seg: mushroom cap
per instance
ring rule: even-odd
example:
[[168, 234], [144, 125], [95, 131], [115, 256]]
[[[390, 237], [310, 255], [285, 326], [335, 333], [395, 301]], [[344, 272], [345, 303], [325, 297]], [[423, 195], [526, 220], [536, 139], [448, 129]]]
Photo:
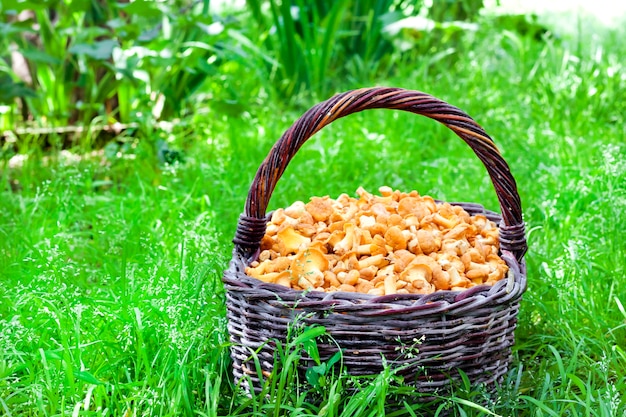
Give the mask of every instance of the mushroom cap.
[[255, 278], [258, 278], [259, 276], [264, 274], [268, 272], [268, 268], [270, 264], [270, 260], [268, 259], [261, 262], [260, 263], [259, 261], [257, 266], [250, 266], [246, 268], [246, 274]]
[[398, 214], [405, 218], [412, 215], [416, 217], [420, 221], [425, 217], [431, 213], [429, 209], [423, 203], [421, 198], [415, 197], [407, 197], [400, 199], [397, 210]]
[[268, 250], [270, 249], [264, 249], [266, 250], [261, 250], [261, 251], [258, 257], [258, 261], [264, 261], [272, 258], [272, 251]]
[[286, 287], [291, 287], [291, 271], [286, 271], [280, 272], [274, 279], [274, 283], [285, 286]]
[[388, 197], [391, 196], [393, 194], [393, 190], [391, 187], [387, 186], [380, 186], [378, 190], [382, 197]]
[[318, 250], [323, 253], [326, 254], [328, 250], [327, 251], [327, 247], [322, 241], [316, 240], [317, 241], [313, 241], [308, 247], [308, 249], [314, 249]]
[[320, 198], [321, 197], [311, 197], [310, 202], [305, 205], [305, 208], [310, 214], [316, 222], [326, 222], [333, 213], [334, 211], [333, 205], [328, 196]]
[[290, 269], [291, 269], [291, 282], [304, 289], [310, 289], [320, 287], [324, 281], [324, 271], [328, 269], [328, 260], [321, 251], [314, 249], [308, 249], [299, 252], [292, 261]]
[[504, 278], [508, 271], [509, 271], [509, 267], [503, 259], [496, 255], [487, 255], [487, 261], [491, 271], [488, 276], [487, 282], [494, 283]]
[[282, 273], [276, 272], [270, 272], [254, 277], [257, 279], [267, 283], [274, 283], [276, 278]]
[[410, 285], [411, 292], [422, 294], [428, 294], [434, 292], [436, 289], [432, 283], [434, 274], [430, 266], [425, 264], [412, 263], [407, 269], [400, 274], [400, 280], [408, 282]]
[[393, 265], [388, 265], [384, 267], [379, 269], [376, 276], [374, 280], [378, 280], [385, 279], [383, 278], [390, 275], [394, 275], [393, 269]]
[[269, 260], [269, 264], [267, 268], [268, 273], [269, 272], [280, 272], [288, 270], [291, 264], [291, 259], [288, 257], [277, 257]]
[[453, 267], [462, 273], [467, 269], [463, 260], [465, 258], [470, 256], [465, 254], [460, 258], [452, 253], [446, 252], [442, 253], [437, 253], [435, 258], [438, 263], [444, 271], [449, 269], [449, 268]]
[[341, 284], [337, 289], [338, 291], [351, 292], [356, 292], [356, 290], [354, 286], [347, 284]]
[[451, 282], [449, 273], [446, 271], [442, 271], [442, 273], [437, 276], [437, 277], [433, 279], [432, 283], [434, 284], [437, 290], [449, 290], [451, 287]]
[[369, 230], [365, 229], [360, 229], [360, 237], [359, 244], [362, 245], [366, 244], [370, 244], [373, 242], [373, 238]]
[[373, 238], [372, 242], [370, 245], [370, 251], [371, 255], [376, 255], [381, 254], [385, 257], [388, 253], [386, 242], [383, 236], [379, 235], [375, 235]]
[[392, 253], [389, 257], [394, 265], [394, 271], [399, 273], [406, 269], [409, 264], [415, 259], [416, 255], [407, 250], [397, 250]]
[[434, 259], [429, 256], [423, 255], [416, 255], [409, 265], [409, 266], [416, 265], [421, 265], [421, 264], [429, 266], [432, 271], [440, 271], [441, 267]]
[[480, 252], [477, 248], [471, 247], [460, 257], [463, 263], [466, 270], [471, 268], [471, 262], [478, 263], [484, 263], [485, 259], [484, 254]]
[[271, 220], [270, 220], [272, 224], [278, 225], [282, 224], [285, 220], [286, 219], [286, 215], [284, 211], [284, 209], [280, 208], [272, 212]]
[[372, 212], [376, 219], [381, 218], [386, 224], [386, 220], [390, 215], [391, 214], [386, 205], [380, 202], [376, 203], [375, 203], [370, 206], [370, 211]]
[[451, 218], [444, 217], [440, 212], [437, 212], [432, 215], [432, 221], [436, 224], [445, 229], [450, 229], [454, 228], [458, 223], [459, 225], [459, 220], [453, 213], [453, 217]]
[[471, 246], [466, 239], [444, 239], [442, 242], [441, 251], [449, 253], [456, 256], [462, 256]]
[[479, 231], [484, 229], [484, 228], [488, 226], [489, 221], [484, 214], [477, 214], [471, 217], [471, 224], [475, 226]]
[[417, 255], [413, 261], [412, 260], [408, 267], [409, 269], [413, 265], [426, 265], [430, 268], [432, 275], [432, 280], [446, 279], [444, 275], [443, 277], [443, 272], [441, 267], [434, 259], [429, 256], [423, 255]]
[[305, 213], [306, 213], [306, 207], [304, 202], [300, 201], [295, 201], [294, 203], [284, 209], [284, 214], [294, 219], [300, 219], [301, 216]]
[[285, 253], [281, 253], [283, 256], [291, 253], [295, 253], [310, 243], [311, 239], [300, 234], [290, 226], [284, 229], [277, 234], [278, 240], [283, 243], [284, 249]]
[[368, 229], [376, 224], [376, 218], [375, 216], [367, 215], [363, 215], [359, 217], [359, 226], [364, 229]]
[[409, 215], [404, 217], [404, 223], [406, 227], [412, 227], [416, 228], [419, 227], [420, 223], [420, 219], [415, 215]]
[[374, 286], [370, 281], [361, 279], [361, 281], [360, 279], [355, 287], [356, 291], [362, 293], [367, 293], [374, 288]]
[[469, 224], [465, 223], [459, 223], [451, 229], [444, 234], [443, 238], [446, 239], [456, 239], [465, 238], [468, 230], [471, 226]]
[[404, 220], [403, 221], [403, 217], [396, 213], [392, 213], [387, 220], [388, 227], [389, 226], [398, 226], [402, 225]]
[[332, 286], [337, 287], [342, 284], [341, 283], [338, 279], [336, 274], [332, 271], [326, 270], [328, 271], [324, 271], [324, 284], [328, 286], [328, 287]]
[[347, 272], [343, 272], [337, 275], [338, 280], [343, 284], [347, 284], [352, 286], [356, 285], [360, 276], [360, 274], [358, 270], [351, 270]]
[[260, 247], [261, 251], [269, 249], [273, 247], [275, 243], [273, 238], [270, 236], [266, 234], [261, 240]]
[[487, 279], [489, 274], [491, 270], [488, 264], [484, 264], [472, 262], [470, 262], [470, 266], [465, 272], [465, 276], [469, 279], [476, 283], [481, 283]]
[[323, 273], [323, 271], [328, 270], [329, 262], [325, 256], [319, 249], [312, 248], [311, 248], [298, 252], [291, 262], [290, 269], [294, 278], [308, 275], [314, 271], [319, 271]]
[[360, 278], [367, 280], [372, 280], [375, 276], [378, 270], [377, 266], [372, 265], [359, 269]]
[[432, 230], [418, 229], [416, 235], [417, 240], [420, 249], [422, 253], [427, 254], [438, 251], [441, 247], [441, 240], [439, 237], [440, 233], [436, 230]]
[[317, 229], [315, 225], [313, 224], [306, 223], [302, 222], [303, 223], [300, 223], [295, 226], [295, 230], [300, 234], [306, 237], [311, 238], [317, 233]]
[[387, 231], [384, 236], [385, 242], [395, 250], [407, 249], [407, 240], [402, 231], [398, 226], [391, 226]]
[[430, 282], [432, 279], [433, 272], [430, 266], [422, 263], [418, 264], [413, 263], [400, 273], [399, 278], [404, 281], [411, 283], [417, 280], [428, 282]]
[[[321, 286], [323, 282], [323, 272], [316, 270], [309, 272], [306, 276], [300, 276], [297, 280], [297, 284], [299, 288], [306, 289], [312, 289], [317, 288]], [[292, 284], [293, 282], [293, 275], [292, 277]]]

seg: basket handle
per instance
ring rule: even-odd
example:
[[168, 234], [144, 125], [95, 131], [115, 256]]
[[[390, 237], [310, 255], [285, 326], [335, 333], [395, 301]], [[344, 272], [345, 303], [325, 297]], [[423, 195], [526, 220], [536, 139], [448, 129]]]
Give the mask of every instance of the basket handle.
[[282, 136], [275, 144], [259, 168], [249, 190], [244, 213], [240, 216], [234, 242], [236, 251], [249, 259], [255, 258], [266, 229], [266, 209], [276, 185], [291, 160], [300, 148], [310, 137], [335, 120], [363, 110], [384, 108], [402, 110], [426, 116], [443, 124], [453, 131], [468, 144], [485, 166], [493, 184], [499, 201], [503, 221], [500, 225], [500, 242], [502, 250], [511, 252], [520, 263], [527, 249], [520, 199], [515, 181], [506, 162], [490, 137], [471, 117], [461, 110], [426, 93], [398, 88], [375, 87], [344, 92], [314, 106], [301, 116]]

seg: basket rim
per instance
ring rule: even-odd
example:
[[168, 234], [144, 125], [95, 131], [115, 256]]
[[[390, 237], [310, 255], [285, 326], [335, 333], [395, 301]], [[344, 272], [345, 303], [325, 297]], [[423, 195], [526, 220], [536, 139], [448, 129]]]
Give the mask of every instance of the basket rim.
[[527, 287], [526, 266], [523, 260], [520, 264], [511, 253], [504, 253], [502, 257], [510, 268], [508, 276], [492, 286], [483, 284], [460, 291], [444, 290], [439, 290], [430, 294], [398, 294], [381, 296], [363, 293], [356, 293], [341, 291], [323, 292], [292, 289], [278, 284], [264, 282], [249, 276], [241, 269], [241, 265], [245, 264], [245, 258], [233, 259], [229, 270], [234, 277], [226, 275], [221, 279], [230, 291], [248, 291], [253, 298], [273, 298], [288, 305], [293, 304], [304, 309], [311, 306], [307, 304], [335, 306], [349, 304], [358, 305], [361, 309], [368, 305], [377, 308], [388, 306], [392, 311], [403, 306], [416, 308], [422, 305], [424, 309], [430, 309], [445, 305], [445, 309], [453, 307], [461, 307], [466, 304], [470, 304], [476, 298], [490, 299], [500, 297], [504, 294], [508, 294], [512, 297], [523, 294]]

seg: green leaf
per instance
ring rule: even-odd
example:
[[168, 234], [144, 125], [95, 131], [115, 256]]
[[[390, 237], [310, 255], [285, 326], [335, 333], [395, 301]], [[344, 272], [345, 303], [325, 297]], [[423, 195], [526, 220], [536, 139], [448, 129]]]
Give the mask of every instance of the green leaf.
[[94, 375], [87, 371], [76, 371], [74, 374], [77, 379], [90, 384], [98, 385], [102, 385], [105, 384], [94, 376]]
[[10, 76], [6, 74], [2, 74], [0, 77], [0, 103], [11, 104], [14, 99], [18, 97], [37, 97], [37, 94], [31, 89], [21, 82], [15, 82]]
[[157, 3], [152, 1], [146, 0], [139, 0], [128, 3], [117, 3], [116, 6], [119, 9], [129, 14], [132, 14], [150, 18], [151, 17], [160, 17], [163, 13], [158, 8]]
[[314, 339], [310, 339], [305, 341], [304, 340], [303, 345], [305, 350], [310, 357], [314, 360], [316, 364], [320, 364], [320, 359], [319, 352], [318, 350], [316, 341]]
[[98, 60], [106, 60], [111, 58], [113, 49], [118, 45], [117, 40], [107, 39], [109, 40], [98, 41], [92, 44], [81, 43], [73, 45], [69, 48], [69, 52], [75, 54], [81, 55], [85, 55], [93, 59]]
[[291, 344], [292, 346], [296, 346], [299, 344], [303, 344], [320, 336], [324, 334], [326, 330], [324, 326], [317, 326], [315, 327], [307, 327]]
[[12, 23], [0, 23], [0, 32], [4, 37], [8, 37], [14, 34], [22, 34], [28, 32], [34, 32], [33, 30], [23, 26], [24, 25], [19, 25], [19, 21], [17, 25]]
[[43, 352], [47, 360], [61, 360], [63, 359], [62, 355], [59, 354], [59, 352], [52, 350], [47, 350]]
[[[458, 404], [463, 405], [467, 409], [474, 409], [487, 415], [497, 417], [501, 417], [501, 416], [493, 412], [481, 405], [455, 396], [451, 396], [450, 399], [451, 399]], [[459, 412], [464, 410], [459, 408]]]
[[327, 367], [330, 368], [333, 366], [341, 359], [342, 355], [342, 351], [337, 351], [327, 362]]
[[63, 61], [46, 53], [42, 51], [35, 49], [23, 49], [18, 51], [29, 61], [39, 63], [57, 66]]
[[2, 9], [5, 11], [9, 10], [14, 11], [18, 13], [27, 10], [31, 10], [44, 7], [53, 5], [53, 1], [49, 0], [31, 1], [7, 0], [2, 0]]
[[554, 417], [558, 417], [559, 415], [558, 413], [551, 409], [548, 405], [541, 401], [527, 395], [523, 395], [519, 397], [519, 399], [531, 403], [541, 410], [545, 412], [550, 416]]
[[143, 42], [147, 42], [151, 41], [155, 39], [160, 35], [161, 31], [160, 27], [155, 27], [148, 30], [141, 32], [137, 40]]
[[306, 370], [305, 375], [307, 382], [313, 386], [313, 387], [317, 387], [319, 382], [319, 377], [321, 376], [314, 368], [316, 367], [311, 367]]

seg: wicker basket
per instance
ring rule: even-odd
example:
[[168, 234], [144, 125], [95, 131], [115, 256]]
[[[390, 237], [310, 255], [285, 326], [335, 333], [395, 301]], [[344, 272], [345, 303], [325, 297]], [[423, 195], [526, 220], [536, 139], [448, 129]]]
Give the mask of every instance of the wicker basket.
[[[303, 315], [303, 323], [323, 325], [336, 343], [319, 342], [318, 347], [322, 361], [336, 353], [338, 344], [342, 350], [345, 369], [352, 375], [379, 374], [385, 363], [398, 367], [405, 383], [415, 386], [417, 391], [426, 394], [445, 391], [459, 375], [456, 369], [463, 370], [473, 384], [485, 384], [491, 388], [501, 381], [509, 366], [520, 300], [526, 288], [526, 270], [523, 258], [527, 248], [519, 196], [514, 179], [492, 140], [477, 123], [461, 110], [422, 92], [393, 88], [366, 88], [340, 94], [311, 108], [283, 134], [260, 167], [250, 188], [244, 212], [239, 219], [232, 260], [223, 278], [227, 292], [228, 329], [232, 343], [231, 353], [235, 378], [248, 389], [258, 390], [264, 377], [256, 374], [251, 352], [256, 351], [265, 375], [272, 370], [274, 353], [272, 339], [285, 340], [288, 326], [297, 316]], [[493, 286], [481, 285], [462, 291], [441, 291], [426, 295], [409, 294], [382, 296], [341, 292], [303, 292], [253, 279], [245, 274], [245, 269], [257, 256], [268, 218], [266, 209], [272, 193], [287, 165], [304, 142], [332, 121], [356, 112], [378, 108], [404, 110], [431, 118], [447, 126], [468, 144], [486, 167], [496, 191], [502, 215], [488, 211], [478, 204], [456, 202], [472, 215], [482, 213], [499, 225], [501, 256], [509, 266], [509, 276]], [[417, 353], [405, 354], [403, 347], [414, 345], [416, 340], [421, 340]], [[305, 356], [302, 367], [308, 364]]]

